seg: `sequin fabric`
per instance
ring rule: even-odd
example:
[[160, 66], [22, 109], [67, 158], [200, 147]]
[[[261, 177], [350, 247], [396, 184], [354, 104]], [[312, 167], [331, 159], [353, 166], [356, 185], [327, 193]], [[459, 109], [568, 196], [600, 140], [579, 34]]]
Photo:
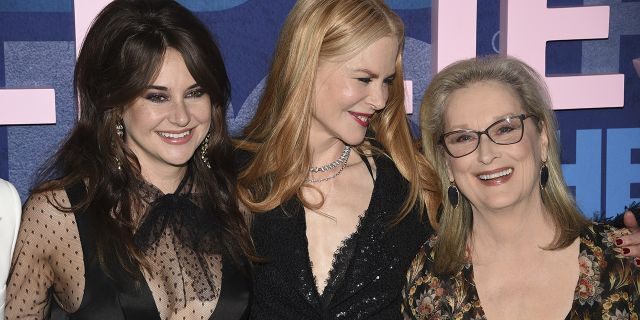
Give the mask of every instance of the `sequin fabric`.
[[[65, 191], [31, 195], [23, 208], [23, 218], [13, 260], [7, 290], [6, 319], [42, 319], [46, 317], [53, 298], [63, 310], [69, 313], [76, 312], [82, 303], [86, 283], [82, 247], [74, 214], [60, 211], [52, 204], [57, 203], [63, 206], [69, 206], [69, 200]], [[174, 229], [166, 228], [150, 249], [145, 251], [151, 269], [142, 272], [151, 293], [161, 319], [208, 319], [215, 309], [218, 299], [222, 277], [222, 258], [215, 254], [202, 255], [202, 264], [207, 268], [199, 273], [190, 271], [199, 268], [188, 268], [186, 264], [192, 264], [198, 262], [192, 250], [174, 237]], [[143, 210], [139, 213], [140, 221], [144, 221], [149, 204], [163, 195], [161, 191], [149, 184], [141, 182], [136, 190], [140, 190], [145, 204]], [[211, 286], [204, 289], [199, 285], [203, 276], [207, 278]]]
[[255, 215], [252, 226], [252, 233], [258, 254], [267, 260], [254, 268], [254, 295], [251, 317], [255, 319], [400, 319], [401, 291], [406, 270], [425, 238], [433, 232], [428, 223], [420, 223], [415, 211], [393, 227], [390, 222], [397, 214], [406, 197], [408, 184], [388, 158], [380, 156], [375, 158], [377, 176], [370, 203], [355, 232], [345, 239], [336, 253], [326, 286], [321, 295], [316, 288], [308, 252], [304, 210], [299, 200], [292, 199], [274, 210]]

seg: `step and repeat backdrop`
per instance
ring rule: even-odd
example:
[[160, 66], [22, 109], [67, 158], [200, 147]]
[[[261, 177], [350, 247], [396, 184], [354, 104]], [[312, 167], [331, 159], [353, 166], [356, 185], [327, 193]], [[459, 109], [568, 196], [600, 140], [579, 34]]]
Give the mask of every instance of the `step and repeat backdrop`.
[[[418, 133], [419, 106], [425, 89], [434, 73], [453, 61], [477, 55], [501, 53], [520, 57], [545, 75], [559, 120], [564, 174], [586, 216], [599, 218], [616, 214], [633, 201], [640, 201], [640, 0], [385, 0], [406, 23], [405, 70], [406, 108], [414, 133]], [[14, 0], [0, 0], [0, 177], [13, 183], [25, 200], [39, 167], [53, 153], [74, 123], [76, 111], [72, 89], [72, 77], [76, 51], [91, 20], [109, 0]], [[178, 0], [209, 26], [222, 49], [232, 84], [233, 96], [227, 119], [233, 134], [238, 135], [253, 115], [263, 87], [278, 33], [295, 0]]]

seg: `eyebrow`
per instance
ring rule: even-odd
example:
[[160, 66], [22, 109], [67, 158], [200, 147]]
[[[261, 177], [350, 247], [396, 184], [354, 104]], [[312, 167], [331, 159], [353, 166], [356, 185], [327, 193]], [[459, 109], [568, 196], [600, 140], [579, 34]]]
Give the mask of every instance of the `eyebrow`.
[[367, 73], [369, 77], [374, 78], [378, 78], [379, 76], [378, 74], [368, 69], [364, 68], [357, 68], [359, 69], [355, 69], [354, 72], [360, 72]]
[[[509, 117], [514, 117], [525, 113], [523, 112], [519, 113], [517, 112], [515, 113], [511, 113], [505, 114], [501, 116], [497, 117], [493, 119], [490, 125], [492, 125], [501, 120], [503, 120]], [[464, 127], [460, 126], [456, 127], [453, 127], [456, 129], [450, 129], [449, 132], [453, 131], [464, 130], [468, 130], [477, 131], [469, 128], [469, 126]]]
[[[376, 73], [368, 69], [364, 68], [353, 69], [354, 72], [362, 72], [367, 73], [369, 77], [376, 79], [380, 77], [379, 74]], [[396, 73], [394, 73], [385, 78], [392, 78], [396, 76]]]
[[[150, 85], [145, 88], [147, 89], [153, 89], [163, 91], [169, 91], [169, 88], [164, 86], [152, 85]], [[190, 90], [194, 88], [196, 88], [200, 86], [199, 84], [195, 83], [187, 88], [186, 90]]]

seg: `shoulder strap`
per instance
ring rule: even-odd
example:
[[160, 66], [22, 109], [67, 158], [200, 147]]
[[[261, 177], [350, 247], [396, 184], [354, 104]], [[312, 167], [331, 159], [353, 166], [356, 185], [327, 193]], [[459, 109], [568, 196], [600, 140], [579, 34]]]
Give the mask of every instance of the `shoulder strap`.
[[[87, 268], [88, 264], [92, 257], [86, 254], [95, 252], [93, 243], [95, 245], [94, 237], [94, 233], [90, 231], [91, 227], [90, 219], [81, 211], [79, 212], [74, 212], [76, 222], [79, 236], [83, 252], [85, 264], [85, 268]], [[71, 205], [73, 207], [82, 202], [87, 195], [84, 183], [79, 182], [70, 186], [65, 189]]]
[[371, 165], [368, 160], [368, 159], [365, 155], [358, 153], [362, 160], [365, 164], [371, 176], [374, 183], [375, 183], [375, 179], [373, 174]]

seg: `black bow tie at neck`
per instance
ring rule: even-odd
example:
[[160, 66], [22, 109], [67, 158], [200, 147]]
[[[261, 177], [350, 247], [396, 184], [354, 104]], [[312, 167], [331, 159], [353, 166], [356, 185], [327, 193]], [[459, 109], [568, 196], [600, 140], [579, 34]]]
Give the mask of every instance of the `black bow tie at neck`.
[[141, 251], [146, 251], [156, 244], [166, 231], [170, 230], [175, 238], [181, 242], [181, 244], [191, 249], [196, 253], [212, 253], [215, 249], [214, 242], [215, 227], [214, 218], [197, 205], [191, 199], [191, 193], [185, 194], [167, 194], [160, 197], [151, 204], [147, 216], [134, 235], [134, 242]]
[[[216, 225], [214, 218], [191, 200], [191, 193], [185, 194], [169, 194], [161, 196], [152, 203], [147, 216], [134, 236], [134, 243], [144, 253], [149, 254], [159, 248], [158, 242], [164, 235], [173, 244], [179, 269], [179, 275], [177, 279], [182, 282], [183, 287], [190, 285], [198, 299], [202, 301], [211, 301], [219, 295], [220, 289], [214, 282], [216, 276], [208, 266], [205, 256], [214, 254], [216, 249], [214, 237], [217, 233], [214, 229]], [[185, 307], [187, 303], [186, 297], [183, 301]]]

